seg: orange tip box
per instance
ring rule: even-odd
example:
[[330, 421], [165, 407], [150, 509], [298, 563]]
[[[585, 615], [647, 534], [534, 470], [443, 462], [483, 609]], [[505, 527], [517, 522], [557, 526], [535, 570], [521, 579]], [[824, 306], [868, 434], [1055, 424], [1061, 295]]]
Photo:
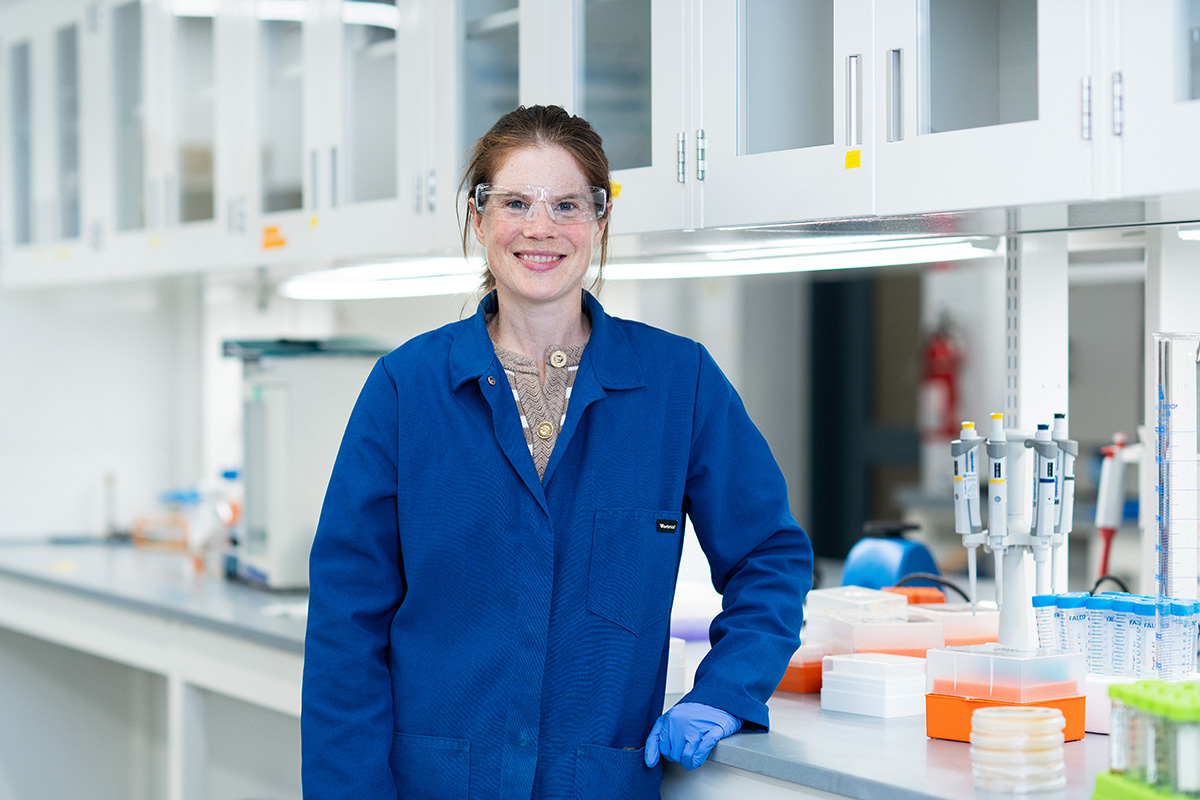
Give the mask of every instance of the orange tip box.
[[784, 676], [779, 685], [778, 690], [800, 693], [811, 693], [820, 692], [822, 685], [822, 659], [829, 652], [828, 645], [822, 641], [801, 645], [791, 659]]
[[923, 586], [895, 586], [891, 587], [883, 587], [881, 591], [903, 595], [909, 604], [933, 604], [945, 602], [945, 595], [938, 587]]
[[830, 617], [836, 614], [847, 612], [886, 611], [902, 614], [902, 610], [907, 604], [907, 599], [903, 595], [857, 586], [842, 586], [809, 591], [805, 603], [805, 640], [828, 639]]
[[935, 694], [927, 694], [924, 698], [928, 738], [965, 742], [970, 742], [972, 714], [978, 708], [997, 706], [1033, 706], [1059, 709], [1063, 713], [1066, 723], [1064, 730], [1064, 741], [1075, 741], [1084, 738], [1085, 697], [1081, 696], [1026, 703], [1009, 703], [991, 700]]

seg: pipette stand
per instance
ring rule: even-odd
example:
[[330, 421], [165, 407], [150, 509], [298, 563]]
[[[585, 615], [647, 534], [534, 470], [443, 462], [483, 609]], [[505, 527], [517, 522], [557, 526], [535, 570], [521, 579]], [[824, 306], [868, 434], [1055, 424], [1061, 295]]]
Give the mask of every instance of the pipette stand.
[[[926, 726], [930, 737], [968, 741], [970, 710], [979, 705], [1043, 705], [1059, 708], [1066, 715], [1068, 727], [1082, 736], [1084, 707], [1082, 678], [1086, 670], [1085, 654], [1038, 651], [1032, 609], [1032, 595], [1066, 590], [1055, 577], [1054, 563], [1066, 558], [1066, 543], [1071, 525], [1065, 511], [1073, 507], [1073, 479], [1064, 479], [1073, 472], [1073, 458], [1078, 446], [1067, 439], [1065, 417], [1057, 417], [1053, 438], [1048, 424], [1032, 437], [1017, 431], [1004, 431], [1000, 415], [995, 413], [987, 440], [979, 438], [972, 423], [964, 423], [963, 436], [950, 444], [955, 461], [955, 526], [971, 556], [981, 544], [995, 553], [997, 568], [996, 598], [999, 609], [999, 640], [996, 644], [962, 648], [950, 647], [929, 651], [929, 657], [949, 658], [953, 668], [953, 694], [935, 690], [932, 682], [927, 693], [927, 719], [959, 719], [963, 724]], [[987, 449], [988, 529], [981, 525], [982, 495], [978, 488], [979, 472], [970, 454]], [[997, 678], [1015, 670], [1022, 678], [1023, 695], [1014, 700], [1007, 682]], [[964, 670], [994, 677], [984, 690], [981, 683], [962, 679]], [[1032, 486], [1033, 519], [1026, 521], [1026, 486]], [[1034, 593], [1027, 584], [1027, 565], [1031, 556], [1035, 567]], [[1026, 457], [1034, 455], [1032, 480], [1027, 476]], [[972, 579], [971, 602], [976, 601]]]

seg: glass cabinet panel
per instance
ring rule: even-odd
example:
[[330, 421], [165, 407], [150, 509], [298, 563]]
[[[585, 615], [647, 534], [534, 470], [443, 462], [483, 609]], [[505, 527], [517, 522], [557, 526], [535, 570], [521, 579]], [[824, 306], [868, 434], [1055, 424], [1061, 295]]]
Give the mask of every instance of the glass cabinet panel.
[[261, 193], [261, 208], [264, 213], [299, 209], [303, 208], [304, 88], [305, 84], [303, 38], [304, 2], [288, 4], [289, 10], [295, 12], [295, 19], [260, 19], [260, 60], [259, 101]]
[[145, 193], [145, 165], [142, 58], [142, 15], [140, 2], [136, 0], [114, 7], [112, 14], [114, 84], [115, 166], [114, 173], [116, 230], [123, 231], [144, 228], [146, 220]]
[[489, 130], [498, 118], [519, 106], [518, 0], [464, 0], [465, 33], [462, 95], [463, 101], [463, 140], [460, 144], [461, 152], [466, 153], [476, 140]]
[[584, 27], [583, 101], [581, 115], [589, 120], [603, 139], [612, 169], [617, 170], [652, 166], [651, 0], [588, 0], [585, 4]]
[[1183, 78], [1179, 83], [1183, 100], [1193, 100], [1200, 99], [1200, 0], [1181, 0], [1180, 16], [1181, 59]]
[[738, 109], [738, 149], [740, 156], [834, 144], [834, 17], [833, 0], [744, 0], [740, 13]]
[[80, 124], [79, 75], [79, 31], [77, 25], [68, 25], [57, 30], [55, 36], [57, 155], [58, 237], [62, 239], [79, 238], [81, 229]]
[[924, 0], [928, 36], [921, 48], [921, 73], [919, 77], [919, 133], [934, 133], [1033, 120], [1038, 119], [1038, 0]]
[[12, 144], [11, 160], [13, 195], [12, 199], [14, 244], [27, 245], [33, 242], [33, 199], [32, 104], [31, 69], [32, 47], [31, 42], [25, 41], [13, 45], [9, 52], [10, 101]]
[[[395, 197], [397, 193], [397, 31], [399, 20], [395, 0], [358, 0], [342, 3], [343, 41], [343, 146], [345, 166], [345, 197], [349, 203]], [[342, 178], [334, 173], [335, 184]]]
[[215, 181], [214, 176], [215, 140], [215, 70], [214, 21], [212, 17], [180, 16], [175, 18], [175, 45], [173, 55], [173, 89], [174, 117], [177, 142], [176, 163], [177, 186], [173, 187], [175, 208], [174, 221], [187, 222], [210, 220], [214, 218]]

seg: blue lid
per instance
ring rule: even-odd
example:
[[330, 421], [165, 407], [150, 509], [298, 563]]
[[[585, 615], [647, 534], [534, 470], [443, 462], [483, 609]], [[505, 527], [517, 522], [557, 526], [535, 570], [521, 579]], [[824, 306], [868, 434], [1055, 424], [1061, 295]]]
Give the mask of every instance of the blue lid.
[[1058, 608], [1068, 609], [1069, 608], [1080, 608], [1084, 607], [1086, 593], [1065, 593], [1057, 596], [1056, 604]]
[[1109, 609], [1113, 607], [1114, 598], [1112, 596], [1100, 595], [1085, 598], [1085, 606], [1089, 609]]
[[237, 469], [226, 469], [221, 472], [222, 477], [227, 480], [235, 480], [239, 479], [240, 475], [240, 471]]
[[1134, 601], [1135, 611], [1139, 616], [1156, 616], [1157, 606], [1155, 600], [1146, 599], [1139, 599]]
[[164, 491], [160, 495], [160, 501], [169, 504], [194, 505], [199, 503], [201, 499], [199, 492], [194, 489], [172, 489]]
[[1049, 424], [1037, 424], [1037, 430], [1049, 430]]
[[1134, 600], [1128, 596], [1121, 596], [1113, 598], [1113, 609], [1115, 612], [1126, 613], [1134, 611]]
[[1056, 605], [1056, 596], [1051, 594], [1045, 595], [1034, 595], [1032, 598], [1032, 605], [1034, 608], [1047, 607], [1052, 607]]
[[1193, 608], [1193, 603], [1190, 601], [1182, 601], [1176, 600], [1171, 603], [1171, 612], [1172, 616], [1185, 617], [1191, 615]]

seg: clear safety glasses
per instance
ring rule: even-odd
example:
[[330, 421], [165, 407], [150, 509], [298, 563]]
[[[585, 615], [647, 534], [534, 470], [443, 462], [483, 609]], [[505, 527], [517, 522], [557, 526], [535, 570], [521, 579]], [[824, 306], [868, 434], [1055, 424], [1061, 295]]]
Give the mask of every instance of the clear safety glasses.
[[474, 188], [474, 197], [477, 210], [483, 215], [494, 219], [508, 221], [533, 220], [537, 202], [542, 202], [547, 210], [551, 219], [560, 224], [577, 224], [597, 220], [605, 215], [607, 204], [607, 191], [603, 188], [591, 186], [516, 186], [512, 187], [483, 183]]

